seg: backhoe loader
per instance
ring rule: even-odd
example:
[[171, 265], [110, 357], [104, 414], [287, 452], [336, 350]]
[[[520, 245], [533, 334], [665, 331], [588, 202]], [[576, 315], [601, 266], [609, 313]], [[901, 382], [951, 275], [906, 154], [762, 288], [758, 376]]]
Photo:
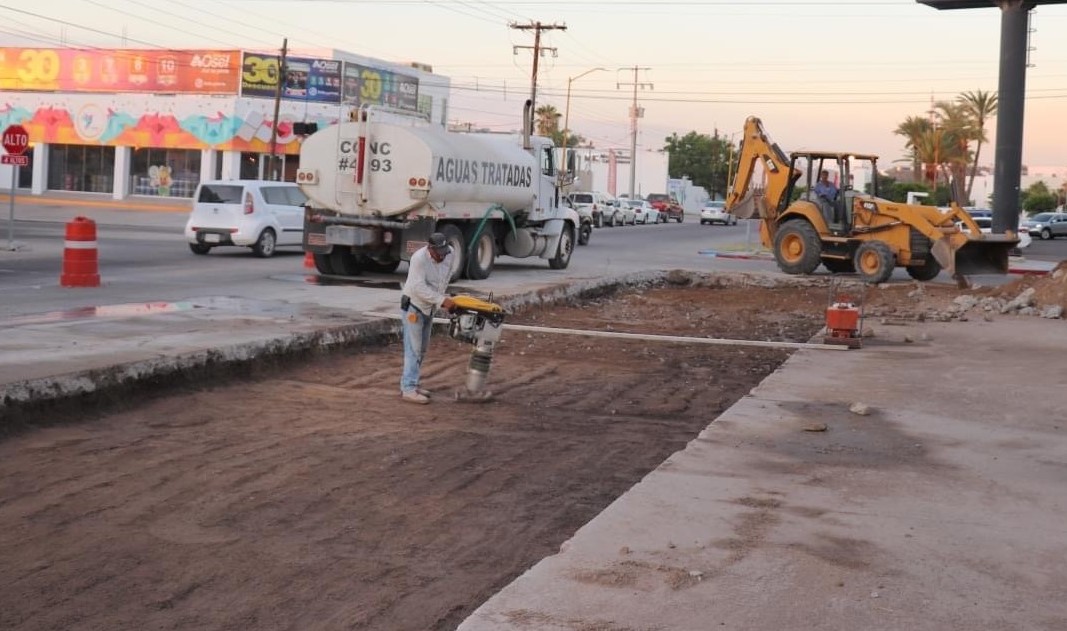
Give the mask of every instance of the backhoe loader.
[[[726, 198], [726, 210], [739, 218], [760, 217], [761, 244], [772, 250], [780, 270], [790, 274], [812, 274], [821, 264], [832, 273], [857, 273], [865, 282], [878, 283], [888, 280], [895, 267], [904, 267], [912, 278], [922, 281], [931, 280], [944, 270], [962, 284], [970, 274], [1003, 274], [1008, 272], [1008, 253], [1019, 243], [1015, 233], [983, 234], [967, 212], [954, 202], [946, 212], [932, 206], [893, 202], [877, 197], [877, 156], [843, 151], [793, 151], [788, 157], [767, 135], [759, 118], [749, 117], [745, 124], [738, 166]], [[833, 200], [816, 196], [814, 184], [823, 169], [839, 173], [839, 188]], [[870, 194], [857, 191], [851, 187], [853, 173], [865, 163], [871, 172]], [[750, 189], [758, 170], [762, 170], [762, 185]], [[794, 201], [795, 190], [802, 190]]]

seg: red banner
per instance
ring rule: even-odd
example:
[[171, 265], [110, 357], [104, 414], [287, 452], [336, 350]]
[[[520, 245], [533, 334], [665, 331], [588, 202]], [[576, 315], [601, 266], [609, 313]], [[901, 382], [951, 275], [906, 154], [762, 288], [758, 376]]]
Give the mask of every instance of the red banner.
[[30, 91], [237, 94], [240, 81], [241, 53], [234, 50], [167, 50], [40, 48], [0, 48], [0, 89]]

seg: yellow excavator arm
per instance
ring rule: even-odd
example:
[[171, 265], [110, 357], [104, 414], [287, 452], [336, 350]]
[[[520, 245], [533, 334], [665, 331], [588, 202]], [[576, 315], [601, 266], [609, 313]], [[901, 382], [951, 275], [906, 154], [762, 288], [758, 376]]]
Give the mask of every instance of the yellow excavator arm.
[[[756, 216], [769, 221], [773, 221], [792, 176], [788, 157], [767, 135], [759, 118], [751, 116], [746, 119], [738, 158], [738, 167], [726, 197], [725, 210], [740, 218], [748, 218]], [[762, 164], [764, 186], [751, 187], [757, 164]]]

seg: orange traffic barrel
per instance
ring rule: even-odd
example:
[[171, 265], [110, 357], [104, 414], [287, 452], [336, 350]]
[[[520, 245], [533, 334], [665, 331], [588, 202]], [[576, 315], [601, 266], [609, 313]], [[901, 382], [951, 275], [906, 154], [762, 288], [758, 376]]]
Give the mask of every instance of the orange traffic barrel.
[[79, 215], [66, 224], [62, 270], [60, 278], [60, 285], [66, 287], [98, 287], [100, 283], [95, 221]]

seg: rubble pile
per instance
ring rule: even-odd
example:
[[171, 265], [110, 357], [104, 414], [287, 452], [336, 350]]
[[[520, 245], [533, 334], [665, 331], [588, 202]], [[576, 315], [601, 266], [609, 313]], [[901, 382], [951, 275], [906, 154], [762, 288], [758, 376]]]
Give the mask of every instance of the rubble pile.
[[[982, 317], [989, 321], [996, 315], [1034, 316], [1049, 319], [1063, 319], [1067, 306], [1067, 261], [1063, 261], [1047, 275], [1027, 275], [1001, 286], [980, 288], [958, 295], [947, 305], [929, 305], [925, 311], [918, 314], [919, 319], [948, 322], [954, 320], [965, 321], [974, 317]], [[908, 295], [921, 304], [927, 303], [925, 289], [921, 284]]]

